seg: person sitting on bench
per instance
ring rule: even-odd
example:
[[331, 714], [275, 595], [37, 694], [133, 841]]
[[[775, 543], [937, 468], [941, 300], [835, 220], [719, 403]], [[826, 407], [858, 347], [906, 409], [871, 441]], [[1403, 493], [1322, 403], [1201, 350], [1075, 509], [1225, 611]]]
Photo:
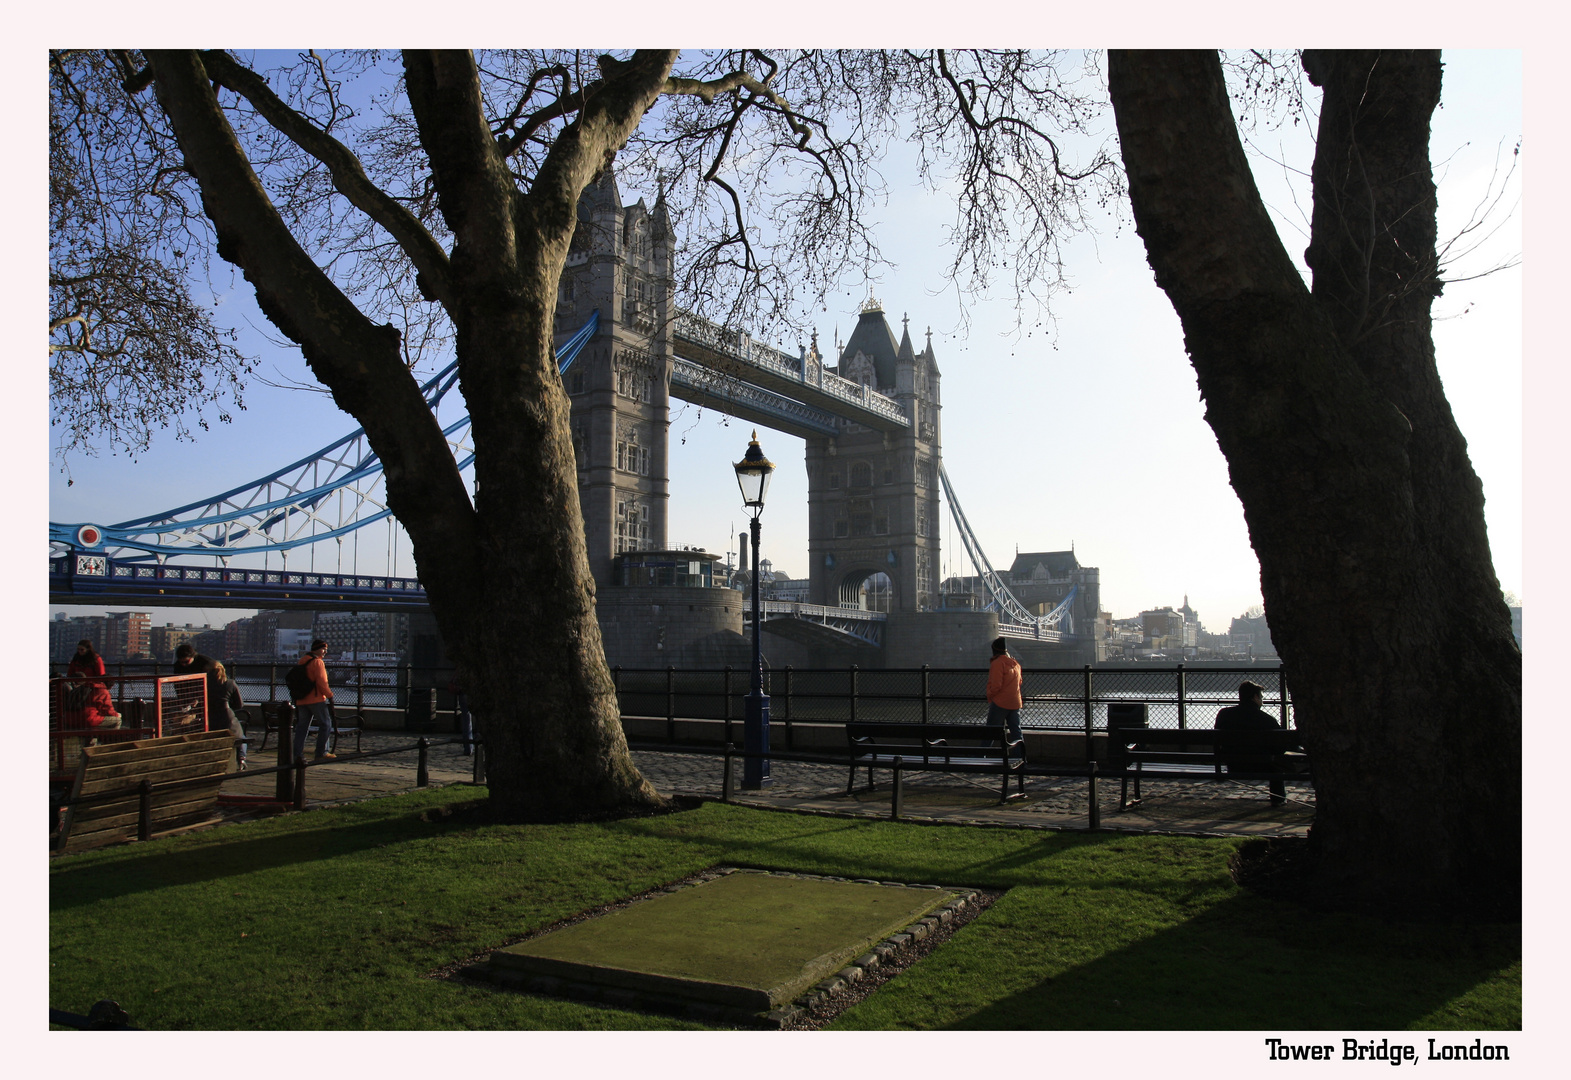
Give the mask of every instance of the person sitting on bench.
[[1262, 773], [1279, 771], [1283, 768], [1281, 755], [1261, 751], [1268, 734], [1282, 730], [1275, 718], [1263, 710], [1264, 688], [1255, 682], [1246, 680], [1238, 688], [1240, 704], [1220, 709], [1216, 715], [1217, 753], [1230, 772]]

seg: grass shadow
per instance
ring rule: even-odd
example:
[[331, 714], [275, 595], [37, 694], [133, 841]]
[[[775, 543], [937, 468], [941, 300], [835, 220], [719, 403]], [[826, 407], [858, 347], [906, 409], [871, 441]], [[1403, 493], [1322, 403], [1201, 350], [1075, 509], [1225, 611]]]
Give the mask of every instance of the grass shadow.
[[951, 1029], [1166, 1030], [1293, 1030], [1520, 1029], [1520, 927], [1515, 925], [1440, 926], [1388, 922], [1357, 916], [1317, 913], [1293, 904], [1241, 894], [1211, 906], [1185, 922], [1009, 993], [943, 1026]]

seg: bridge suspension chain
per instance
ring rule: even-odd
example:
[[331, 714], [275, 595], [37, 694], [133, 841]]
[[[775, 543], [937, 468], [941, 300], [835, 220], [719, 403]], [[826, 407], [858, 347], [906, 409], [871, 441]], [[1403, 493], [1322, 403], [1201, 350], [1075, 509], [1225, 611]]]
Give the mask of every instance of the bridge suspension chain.
[[1079, 588], [1073, 586], [1063, 600], [1048, 615], [1035, 616], [1011, 592], [1002, 576], [995, 570], [987, 557], [958, 500], [944, 465], [939, 465], [939, 476], [945, 498], [948, 503], [963, 545], [989, 596], [989, 607], [994, 607], [1013, 624], [1034, 629], [1055, 630], [1073, 634], [1072, 603]]
[[[220, 494], [167, 511], [107, 526], [49, 523], [51, 547], [98, 548], [122, 561], [163, 561], [165, 556], [199, 554], [226, 559], [243, 554], [280, 552], [329, 540], [338, 540], [360, 528], [391, 518], [386, 502], [383, 463], [369, 445], [362, 427], [308, 456], [263, 477]], [[461, 471], [474, 461], [468, 412], [442, 429]], [[598, 310], [557, 352], [558, 369], [564, 373], [599, 327]], [[456, 360], [423, 384], [421, 391], [434, 413], [458, 379]]]

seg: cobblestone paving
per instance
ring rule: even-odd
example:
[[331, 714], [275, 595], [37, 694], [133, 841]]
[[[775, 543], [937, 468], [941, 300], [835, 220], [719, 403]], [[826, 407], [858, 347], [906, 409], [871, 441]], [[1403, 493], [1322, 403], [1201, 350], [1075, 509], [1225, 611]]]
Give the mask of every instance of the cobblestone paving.
[[[1145, 781], [1142, 785], [1142, 801], [1126, 810], [1119, 810], [1119, 783], [1102, 780], [1098, 786], [1101, 829], [1239, 835], [1305, 835], [1314, 815], [1314, 791], [1306, 786], [1288, 785], [1285, 806], [1272, 808], [1264, 789], [1228, 782]], [[939, 773], [911, 773], [903, 785], [902, 817], [912, 820], [975, 822], [1043, 828], [1087, 829], [1089, 825], [1088, 783], [1085, 778], [1026, 777], [1023, 796], [999, 805], [997, 782]], [[847, 766], [778, 761], [771, 762], [771, 784], [762, 792], [736, 791], [737, 803], [851, 816], [889, 817], [892, 779], [886, 770], [876, 773], [877, 788], [865, 790], [865, 772], [858, 775], [858, 788], [846, 795]], [[717, 797], [722, 787], [723, 761], [717, 757], [639, 751], [633, 756], [646, 777], [662, 792]]]
[[[1102, 780], [1098, 786], [1101, 829], [1234, 835], [1304, 835], [1314, 815], [1314, 789], [1289, 785], [1287, 805], [1273, 809], [1262, 789], [1225, 782], [1146, 781], [1140, 802], [1120, 812], [1118, 783]], [[906, 774], [902, 817], [912, 820], [1084, 830], [1089, 826], [1088, 784], [1085, 778], [1026, 777], [1024, 796], [999, 805], [997, 783], [979, 778], [920, 772]], [[874, 791], [865, 790], [865, 773], [859, 774], [857, 790], [846, 795], [846, 766], [774, 760], [771, 764], [771, 785], [762, 792], [740, 791], [740, 762], [736, 762], [737, 803], [822, 814], [887, 818], [890, 812], [891, 777], [880, 770]], [[307, 769], [308, 804], [324, 805], [414, 789], [418, 754], [413, 750], [383, 756], [355, 757], [353, 738], [345, 738], [338, 762]], [[724, 763], [716, 756], [637, 751], [633, 757], [644, 774], [661, 793], [720, 798]], [[433, 786], [471, 780], [473, 761], [443, 734], [429, 736], [428, 775]], [[372, 752], [413, 745], [419, 735], [397, 732], [365, 732], [361, 750]], [[276, 778], [249, 773], [225, 784], [226, 794], [272, 795]], [[275, 746], [251, 750], [252, 771], [276, 764]]]

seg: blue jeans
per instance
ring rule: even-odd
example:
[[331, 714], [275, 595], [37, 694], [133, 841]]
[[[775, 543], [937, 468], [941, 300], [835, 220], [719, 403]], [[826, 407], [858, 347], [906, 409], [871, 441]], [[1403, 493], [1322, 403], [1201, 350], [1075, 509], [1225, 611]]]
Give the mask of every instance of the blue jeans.
[[1004, 725], [1012, 738], [1019, 738], [1023, 737], [1019, 718], [1021, 710], [1009, 710], [989, 702], [987, 723], [994, 726]]
[[328, 701], [296, 706], [295, 725], [293, 735], [293, 753], [296, 760], [303, 758], [310, 724], [314, 722], [318, 728], [316, 747], [316, 756], [320, 757], [326, 752], [333, 725]]

